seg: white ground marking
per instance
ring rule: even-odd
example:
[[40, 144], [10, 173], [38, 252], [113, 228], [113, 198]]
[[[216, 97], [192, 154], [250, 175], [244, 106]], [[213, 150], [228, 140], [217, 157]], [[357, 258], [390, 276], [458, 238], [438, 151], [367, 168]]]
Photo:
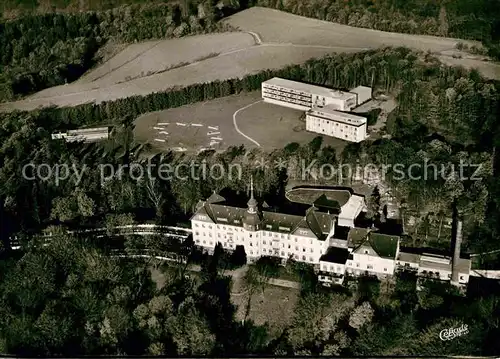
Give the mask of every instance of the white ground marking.
[[221, 133], [218, 131], [212, 131], [214, 132], [209, 132], [208, 131], [207, 136], [218, 135]]
[[212, 141], [211, 143], [210, 141], [210, 146], [213, 146], [218, 144], [220, 143], [216, 141]]
[[188, 126], [184, 123], [181, 123], [177, 122], [177, 124], [176, 122], [177, 126]]
[[163, 139], [155, 139], [155, 141], [161, 142], [165, 142], [165, 140]]
[[159, 130], [163, 130], [166, 128], [156, 126], [152, 128], [155, 128], [153, 129]]
[[260, 45], [262, 44], [262, 40], [260, 36], [260, 35], [255, 32], [251, 31], [247, 31], [248, 35], [249, 34], [254, 38], [256, 45]]
[[209, 129], [215, 130], [219, 130], [219, 126], [208, 126]]
[[191, 124], [191, 126], [200, 127], [204, 126], [202, 125], [204, 124]]
[[255, 144], [259, 147], [260, 147], [260, 144], [256, 141], [250, 137], [246, 135], [241, 131], [239, 130], [236, 119], [236, 115], [241, 111], [246, 109], [260, 102], [262, 102], [262, 100], [258, 100], [258, 101], [252, 103], [241, 108], [234, 112], [233, 117], [233, 123], [236, 131], [241, 135], [249, 140]]
[[160, 131], [159, 134], [163, 134], [168, 135], [169, 133], [165, 131]]
[[218, 137], [211, 137], [211, 140], [220, 141], [222, 141], [222, 138]]
[[162, 126], [169, 125], [169, 123], [163, 122], [159, 123], [156, 124]]

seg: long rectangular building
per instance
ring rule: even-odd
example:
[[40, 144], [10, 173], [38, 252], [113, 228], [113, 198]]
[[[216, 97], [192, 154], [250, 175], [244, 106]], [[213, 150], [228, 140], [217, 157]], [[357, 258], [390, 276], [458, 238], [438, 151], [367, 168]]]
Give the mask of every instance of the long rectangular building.
[[357, 100], [359, 94], [348, 92], [335, 90], [276, 77], [269, 80], [262, 82], [262, 99], [266, 102], [292, 108], [306, 111], [314, 107], [320, 107], [329, 106], [341, 111], [349, 111], [358, 105]]
[[65, 133], [56, 133], [52, 134], [52, 140], [59, 139], [63, 139], [67, 142], [74, 142], [78, 141], [91, 142], [97, 141], [109, 138], [109, 127], [100, 127], [96, 128], [91, 128], [74, 130], [70, 130]]
[[324, 135], [330, 136], [351, 142], [360, 142], [366, 139], [367, 127], [367, 120], [363, 117], [338, 111], [329, 106], [322, 108], [318, 108], [316, 107], [306, 112], [306, 130]]

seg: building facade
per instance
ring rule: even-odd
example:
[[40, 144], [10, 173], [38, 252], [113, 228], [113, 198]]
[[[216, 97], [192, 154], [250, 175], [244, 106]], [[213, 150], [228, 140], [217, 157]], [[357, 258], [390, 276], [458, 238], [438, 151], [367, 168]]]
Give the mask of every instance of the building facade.
[[363, 117], [338, 111], [331, 108], [329, 105], [323, 108], [314, 107], [306, 112], [306, 130], [312, 132], [337, 138], [351, 142], [360, 142], [366, 139], [367, 135], [367, 119]]
[[262, 82], [261, 87], [262, 97], [265, 102], [300, 110], [306, 111], [306, 130], [323, 135], [334, 137], [351, 142], [361, 142], [367, 138], [367, 122], [366, 118], [347, 113], [361, 104], [370, 100], [372, 95], [372, 89], [364, 86], [359, 86], [348, 92], [329, 89], [324, 87], [317, 86], [275, 77], [269, 80]]
[[211, 254], [218, 242], [226, 250], [233, 251], [239, 245], [244, 247], [248, 259], [251, 263], [263, 256], [280, 258], [283, 264], [289, 259], [313, 265], [317, 271], [319, 282], [326, 286], [344, 283], [346, 276], [357, 276], [368, 275], [383, 278], [394, 275], [399, 270], [413, 271], [421, 278], [430, 278], [448, 282], [463, 287], [468, 283], [471, 264], [469, 259], [460, 258], [460, 248], [456, 249], [454, 258], [446, 257], [441, 258], [428, 254], [418, 255], [400, 250], [400, 237], [383, 234], [371, 229], [342, 226], [338, 225], [338, 215], [320, 206], [313, 205], [306, 210], [303, 216], [282, 213], [261, 209], [254, 197], [252, 188], [251, 195], [246, 207], [237, 207], [228, 205], [225, 198], [215, 193], [206, 200], [198, 203], [196, 211], [191, 219], [194, 244]]
[[301, 110], [307, 111], [314, 107], [323, 108], [321, 107], [329, 106], [340, 111], [349, 111], [357, 106], [357, 94], [343, 91], [334, 90], [322, 87], [275, 77], [269, 80], [262, 82], [261, 87], [263, 100], [266, 102]]
[[328, 250], [328, 238], [334, 234], [336, 215], [323, 212], [312, 206], [306, 212], [304, 216], [293, 215], [261, 210], [253, 196], [253, 190], [246, 209], [226, 205], [224, 198], [214, 193], [209, 199], [198, 204], [197, 210], [191, 219], [193, 234], [193, 239], [196, 245], [209, 252], [213, 251], [216, 244], [220, 242], [225, 250], [234, 250], [238, 244], [244, 247], [248, 260], [253, 261], [263, 256], [271, 256], [280, 258], [285, 261], [290, 258], [299, 261], [311, 264], [319, 264], [319, 258]]

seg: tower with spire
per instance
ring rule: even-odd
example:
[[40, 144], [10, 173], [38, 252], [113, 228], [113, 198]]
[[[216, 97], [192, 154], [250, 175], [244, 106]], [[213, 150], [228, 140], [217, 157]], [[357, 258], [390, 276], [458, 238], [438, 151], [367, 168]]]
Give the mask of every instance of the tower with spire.
[[248, 231], [257, 231], [260, 229], [260, 225], [262, 221], [262, 217], [258, 207], [258, 203], [254, 197], [253, 176], [251, 177], [250, 192], [250, 198], [247, 204], [248, 208], [243, 219], [243, 224], [244, 228]]

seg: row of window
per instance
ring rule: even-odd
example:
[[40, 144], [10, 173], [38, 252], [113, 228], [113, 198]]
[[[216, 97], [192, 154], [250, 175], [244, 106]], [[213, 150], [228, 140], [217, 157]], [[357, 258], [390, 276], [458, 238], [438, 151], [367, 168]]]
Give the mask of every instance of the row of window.
[[[287, 254], [285, 251], [281, 251], [281, 253], [279, 253], [275, 250], [269, 249], [262, 249], [262, 253], [265, 255], [277, 255], [281, 254], [281, 257], [285, 257], [289, 255], [293, 257], [293, 258], [297, 260], [308, 261], [312, 263], [315, 262], [313, 257], [306, 257], [305, 255], [299, 256], [301, 255], [291, 253]], [[210, 241], [197, 239], [195, 242], [198, 245], [206, 245], [213, 246], [216, 244], [212, 241]], [[230, 249], [236, 248], [236, 245], [231, 243], [228, 244], [222, 243], [223, 247], [232, 248]], [[250, 250], [249, 252], [251, 256], [252, 255], [254, 254], [254, 250]], [[258, 254], [258, 251], [255, 251], [255, 254]]]
[[301, 91], [283, 87], [273, 85], [265, 84], [264, 83], [263, 90], [270, 91], [277, 91], [282, 92], [299, 95], [301, 96], [312, 97], [312, 94], [308, 92]]
[[[241, 241], [245, 240], [240, 237], [235, 237], [227, 238], [225, 234], [223, 239], [227, 239], [230, 240], [235, 239], [236, 242]], [[295, 246], [295, 252], [299, 252], [301, 249], [303, 253], [307, 251], [307, 247], [303, 247]], [[309, 248], [309, 253], [314, 253], [314, 248]], [[291, 250], [292, 246], [288, 243], [288, 249]], [[195, 230], [195, 235], [198, 236], [200, 232], [196, 231]], [[253, 242], [249, 242], [249, 246], [253, 247]], [[212, 234], [208, 232], [209, 238], [212, 238]], [[285, 245], [283, 242], [281, 246], [281, 247], [285, 249]], [[205, 233], [203, 231], [201, 236], [205, 237]], [[196, 239], [196, 242], [198, 243], [201, 241], [198, 239]], [[218, 234], [218, 238], [222, 238], [220, 234]], [[266, 245], [266, 241], [263, 241], [263, 245]], [[271, 246], [273, 242], [269, 242], [269, 246]], [[205, 242], [206, 241], [202, 242], [205, 243]], [[212, 242], [209, 243], [212, 244]]]
[[[290, 235], [282, 233], [278, 233], [265, 231], [261, 231], [263, 237], [267, 236], [276, 238], [287, 239], [291, 240], [291, 239]], [[219, 229], [232, 231], [233, 230], [236, 232], [243, 232], [243, 228], [236, 227], [226, 226], [217, 225], [218, 230]], [[201, 223], [201, 228], [205, 228], [212, 229], [212, 225], [208, 225], [202, 224]], [[200, 226], [198, 223], [194, 223], [194, 228], [199, 228]], [[313, 240], [311, 237], [310, 242], [310, 244], [313, 244]], [[295, 238], [295, 242], [298, 242], [297, 238]], [[198, 234], [198, 232], [195, 233]]]
[[263, 94], [268, 98], [278, 100], [285, 102], [297, 104], [307, 107], [311, 107], [311, 102], [301, 100], [297, 99], [294, 99], [282, 96], [271, 94]]

